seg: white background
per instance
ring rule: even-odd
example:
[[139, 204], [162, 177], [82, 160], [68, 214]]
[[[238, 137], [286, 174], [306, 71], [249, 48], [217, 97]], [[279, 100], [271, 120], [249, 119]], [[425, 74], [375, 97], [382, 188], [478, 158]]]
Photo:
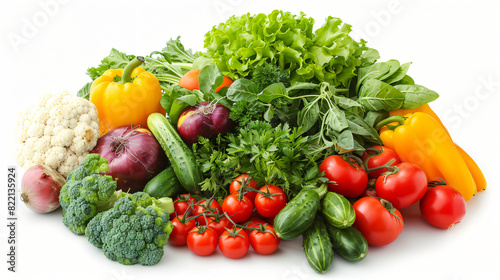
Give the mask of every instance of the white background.
[[[2, 143], [4, 147], [0, 175], [0, 271], [1, 279], [89, 279], [117, 280], [192, 278], [196, 277], [244, 279], [248, 278], [275, 279], [491, 279], [500, 272], [500, 244], [498, 236], [499, 208], [498, 160], [500, 87], [499, 54], [499, 6], [496, 1], [349, 1], [254, 1], [232, 0], [200, 1], [15, 1], [2, 1], [0, 45], [3, 64], [0, 68], [1, 82]], [[208, 257], [197, 257], [186, 248], [165, 247], [165, 255], [160, 263], [151, 267], [125, 266], [109, 260], [83, 237], [74, 235], [62, 225], [60, 211], [40, 216], [18, 203], [18, 273], [7, 272], [6, 168], [15, 164], [14, 154], [15, 146], [14, 132], [18, 113], [44, 93], [67, 90], [75, 94], [89, 79], [85, 74], [87, 67], [96, 66], [112, 47], [129, 54], [144, 55], [162, 48], [168, 39], [180, 35], [185, 47], [203, 51], [203, 35], [214, 25], [234, 14], [270, 12], [274, 9], [283, 9], [297, 14], [301, 11], [316, 19], [317, 29], [328, 15], [339, 17], [353, 26], [356, 38], [365, 38], [371, 47], [379, 50], [383, 61], [394, 58], [402, 62], [413, 62], [409, 72], [416, 82], [438, 92], [441, 98], [431, 104], [458, 143], [474, 157], [484, 172], [489, 184], [488, 189], [467, 203], [468, 212], [463, 222], [450, 230], [439, 230], [427, 225], [420, 217], [418, 207], [404, 208], [405, 230], [395, 242], [385, 247], [370, 247], [368, 256], [361, 263], [349, 263], [337, 255], [331, 270], [324, 276], [316, 274], [307, 264], [299, 240], [283, 242], [278, 252], [270, 256], [261, 256], [251, 252], [244, 259], [232, 260], [224, 257], [219, 251]]]

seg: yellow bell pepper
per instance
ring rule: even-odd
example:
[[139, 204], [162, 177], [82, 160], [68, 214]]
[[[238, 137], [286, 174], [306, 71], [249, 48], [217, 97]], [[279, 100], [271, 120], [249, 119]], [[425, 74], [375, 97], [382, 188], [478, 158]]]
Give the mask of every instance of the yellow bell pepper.
[[[96, 107], [98, 112], [100, 131], [101, 135], [114, 128], [125, 125], [139, 125], [143, 127], [147, 127], [147, 117], [152, 113], [157, 112], [165, 114], [165, 111], [160, 104], [160, 100], [162, 95], [160, 84], [156, 77], [151, 73], [137, 67], [144, 62], [144, 58], [139, 56], [133, 60], [123, 69], [111, 69], [104, 72], [102, 76], [98, 78], [92, 83], [90, 91], [90, 100]], [[119, 81], [115, 82], [116, 77], [121, 77]]]
[[[476, 163], [462, 148], [455, 144], [456, 147], [462, 156], [463, 159], [466, 163], [473, 177], [476, 184], [477, 191], [481, 191], [486, 189], [487, 185], [484, 175], [479, 167]], [[403, 116], [417, 112], [422, 112], [428, 114], [438, 122], [446, 132], [451, 139], [451, 136], [448, 131], [435, 112], [434, 112], [427, 103], [423, 105], [413, 109], [400, 109], [389, 112], [389, 116]], [[394, 150], [394, 146], [392, 138], [392, 131], [385, 125], [380, 131], [380, 136], [385, 145]], [[391, 125], [395, 125], [398, 123], [394, 123]]]
[[422, 112], [417, 112], [407, 116], [406, 119], [400, 116], [393, 116], [379, 123], [376, 128], [398, 121], [399, 125], [394, 130], [392, 137], [394, 148], [402, 161], [414, 163], [422, 169], [426, 173], [428, 181], [438, 181], [440, 177], [445, 180], [448, 186], [452, 187], [459, 191], [467, 202], [476, 192], [476, 185], [471, 173], [465, 161], [446, 131], [441, 124], [429, 115]]

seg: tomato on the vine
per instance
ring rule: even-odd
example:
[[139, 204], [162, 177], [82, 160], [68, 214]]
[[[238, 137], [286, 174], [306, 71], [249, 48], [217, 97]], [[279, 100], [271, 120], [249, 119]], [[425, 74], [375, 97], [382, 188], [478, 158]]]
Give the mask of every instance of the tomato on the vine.
[[274, 252], [278, 249], [280, 243], [280, 239], [276, 235], [273, 226], [269, 225], [263, 226], [254, 225], [255, 228], [257, 228], [256, 230], [252, 230], [249, 235], [249, 240], [252, 247], [257, 253], [262, 255], [266, 255], [270, 254]]
[[[192, 69], [184, 74], [181, 78], [178, 84], [179, 86], [187, 89], [192, 91], [196, 89], [199, 90], [199, 74], [201, 70], [202, 69]], [[224, 75], [223, 81], [221, 85], [215, 89], [215, 92], [217, 92], [223, 87], [229, 87], [232, 83], [233, 81], [229, 78], [225, 76]]]
[[265, 185], [258, 190], [267, 194], [258, 193], [255, 198], [255, 206], [259, 214], [264, 217], [269, 218], [274, 217], [286, 206], [287, 200], [285, 192], [280, 188], [276, 186], [272, 185]]
[[196, 221], [193, 219], [187, 220], [185, 215], [179, 215], [173, 218], [171, 222], [172, 222], [173, 226], [172, 230], [169, 236], [168, 242], [173, 245], [177, 246], [181, 246], [186, 245], [188, 233], [196, 226]]
[[466, 213], [466, 202], [462, 195], [455, 189], [448, 186], [443, 185], [441, 186], [436, 186], [429, 189], [425, 195], [420, 201], [420, 211], [427, 222], [435, 227], [447, 229], [462, 221]]
[[192, 229], [189, 233], [187, 237], [187, 244], [190, 250], [196, 254], [202, 256], [206, 256], [212, 254], [216, 250], [218, 242], [218, 235], [215, 231], [208, 227], [204, 226], [200, 226]]
[[253, 211], [254, 206], [251, 200], [246, 196], [241, 196], [237, 193], [233, 194], [229, 194], [223, 201], [222, 210], [228, 214], [235, 223], [246, 221], [251, 215]]
[[399, 209], [405, 208], [420, 200], [425, 194], [427, 190], [427, 178], [425, 172], [417, 166], [411, 163], [404, 162], [395, 166], [395, 171], [396, 173], [388, 175], [382, 175], [377, 179], [375, 187], [378, 197], [382, 198], [392, 203], [393, 206]]
[[[210, 214], [217, 213], [221, 214], [223, 213], [222, 208], [218, 202], [214, 199], [209, 199], [208, 201], [206, 200], [202, 200], [197, 203], [194, 208], [193, 215], [193, 216], [198, 215], [206, 211], [206, 214]], [[196, 222], [197, 221], [199, 225], [206, 225], [207, 223], [208, 218], [203, 215], [200, 216], [196, 218]], [[209, 205], [209, 201], [211, 201], [210, 203]]]
[[[240, 175], [232, 181], [229, 188], [230, 194], [238, 193], [238, 192], [241, 187], [241, 183], [244, 182], [246, 186], [252, 188], [256, 189], [257, 184], [256, 181], [252, 180], [248, 181], [249, 175], [245, 174], [241, 174], [243, 175]], [[257, 193], [252, 191], [245, 193], [246, 197], [247, 195], [251, 201], [254, 201], [254, 199]]]
[[188, 194], [183, 194], [174, 200], [174, 212], [175, 213], [171, 214], [171, 218], [173, 218], [177, 215], [183, 215], [190, 208], [192, 213], [193, 211], [193, 207], [197, 202], [195, 198]]
[[217, 232], [218, 236], [222, 235], [223, 233], [226, 229], [224, 228], [230, 228], [233, 226], [231, 222], [226, 218], [221, 218], [217, 219], [214, 217], [207, 217], [208, 221], [208, 227]]
[[[251, 228], [258, 227], [267, 223], [267, 222], [258, 217], [251, 217], [246, 221], [245, 221], [244, 225]], [[246, 233], [248, 234], [251, 232], [247, 229], [245, 229]]]
[[[367, 160], [366, 165], [368, 170], [381, 167], [385, 165], [392, 160], [395, 160], [388, 166], [394, 166], [402, 162], [399, 157], [395, 151], [385, 146], [376, 145], [368, 148], [368, 152], [365, 152], [362, 157], [363, 161]], [[380, 176], [380, 175], [388, 170], [386, 167], [381, 169], [375, 170], [368, 173], [369, 178], [376, 178]], [[371, 154], [373, 149], [380, 151], [380, 154], [376, 155]]]
[[236, 259], [243, 257], [248, 251], [250, 245], [249, 238], [246, 232], [241, 228], [236, 227], [232, 229], [227, 230], [220, 236], [219, 241], [219, 247], [221, 251], [226, 257]]
[[349, 163], [338, 155], [330, 155], [321, 164], [319, 168], [319, 172], [325, 172], [325, 176], [333, 183], [328, 184], [328, 190], [338, 193], [346, 197], [356, 197], [361, 195], [368, 185], [368, 176], [366, 172], [356, 161], [349, 159]]
[[354, 203], [353, 207], [355, 211], [356, 217], [355, 221], [353, 225], [363, 234], [369, 245], [380, 246], [386, 245], [392, 243], [400, 234], [404, 228], [403, 218], [400, 212], [390, 204], [390, 202], [372, 197], [363, 197]]

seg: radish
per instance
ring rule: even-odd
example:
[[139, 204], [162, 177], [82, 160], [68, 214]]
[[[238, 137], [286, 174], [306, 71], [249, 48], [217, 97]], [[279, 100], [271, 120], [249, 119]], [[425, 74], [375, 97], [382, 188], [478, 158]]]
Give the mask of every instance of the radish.
[[64, 177], [48, 166], [42, 165], [36, 165], [31, 167], [25, 172], [21, 182], [21, 201], [23, 201], [29, 209], [39, 213], [47, 213], [55, 210], [60, 206], [59, 201], [59, 194], [62, 187], [66, 182]]

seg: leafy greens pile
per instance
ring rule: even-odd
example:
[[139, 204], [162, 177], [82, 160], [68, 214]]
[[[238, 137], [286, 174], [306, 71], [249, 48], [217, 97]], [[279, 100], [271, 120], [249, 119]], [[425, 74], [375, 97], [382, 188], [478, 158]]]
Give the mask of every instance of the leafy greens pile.
[[[207, 52], [194, 54], [183, 47], [178, 38], [167, 42], [167, 46], [158, 52], [153, 52], [147, 57], [145, 68], [157, 76], [161, 84], [164, 95], [161, 102], [174, 126], [182, 110], [201, 101], [218, 102], [229, 108], [236, 127], [229, 134], [211, 140], [200, 137], [198, 142], [191, 147], [206, 177], [201, 186], [203, 190], [212, 192], [227, 191], [227, 186], [238, 174], [247, 173], [261, 185], [272, 184], [281, 186], [289, 196], [293, 196], [302, 188], [318, 187], [327, 180], [318, 171], [318, 163], [327, 156], [336, 153], [361, 153], [369, 146], [382, 143], [374, 126], [392, 110], [414, 108], [432, 101], [439, 97], [437, 93], [415, 83], [407, 73], [410, 63], [401, 64], [396, 60], [377, 62], [380, 57], [378, 51], [368, 48], [365, 41], [356, 42], [350, 35], [351, 26], [334, 17], [328, 17], [322, 26], [314, 30], [314, 19], [281, 11], [273, 11], [269, 16], [265, 14], [234, 16], [214, 27], [206, 33], [204, 43]], [[89, 69], [88, 74], [94, 79], [107, 69], [123, 67], [133, 57], [114, 50], [98, 67]], [[201, 69], [199, 75], [199, 89], [191, 91], [177, 86], [179, 78], [190, 69]], [[230, 87], [214, 92], [222, 84], [224, 75], [234, 80]]]

